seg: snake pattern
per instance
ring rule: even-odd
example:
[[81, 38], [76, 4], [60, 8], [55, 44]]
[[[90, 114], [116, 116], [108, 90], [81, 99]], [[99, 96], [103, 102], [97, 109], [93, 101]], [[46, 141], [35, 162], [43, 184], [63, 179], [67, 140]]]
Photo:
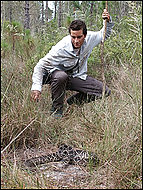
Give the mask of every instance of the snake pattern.
[[57, 152], [53, 152], [53, 153], [37, 157], [31, 158], [25, 161], [25, 166], [30, 167], [32, 167], [47, 163], [52, 162], [57, 162], [61, 161], [65, 164], [67, 165], [69, 164], [86, 166], [91, 163], [93, 167], [94, 166], [98, 163], [99, 163], [99, 159], [98, 158], [95, 154], [88, 152], [84, 150], [74, 149], [70, 146], [65, 144], [62, 144], [59, 148]]

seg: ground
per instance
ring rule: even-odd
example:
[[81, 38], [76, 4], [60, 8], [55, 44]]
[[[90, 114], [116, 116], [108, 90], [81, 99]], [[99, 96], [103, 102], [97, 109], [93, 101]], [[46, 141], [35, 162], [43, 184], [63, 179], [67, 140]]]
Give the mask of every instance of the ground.
[[[42, 165], [38, 168], [34, 168], [31, 170], [24, 170], [25, 173], [29, 173], [33, 175], [37, 176], [38, 179], [43, 178], [43, 176], [48, 180], [52, 180], [53, 184], [55, 184], [57, 188], [65, 188], [69, 189], [73, 188], [92, 189], [114, 189], [115, 187], [114, 181], [113, 177], [111, 173], [112, 172], [109, 167], [110, 167], [110, 163], [107, 162], [103, 164], [100, 164], [96, 167], [92, 168], [88, 166], [89, 167], [83, 167], [75, 165], [70, 165], [66, 167], [64, 165], [62, 162], [50, 162], [52, 163], [47, 163]], [[11, 154], [11, 157], [9, 154], [9, 159], [19, 167], [19, 163], [21, 163], [25, 160], [30, 158], [42, 155], [45, 155], [54, 152], [58, 149], [52, 145], [49, 145], [49, 147], [39, 147], [39, 149], [31, 148], [27, 148], [18, 150]]]

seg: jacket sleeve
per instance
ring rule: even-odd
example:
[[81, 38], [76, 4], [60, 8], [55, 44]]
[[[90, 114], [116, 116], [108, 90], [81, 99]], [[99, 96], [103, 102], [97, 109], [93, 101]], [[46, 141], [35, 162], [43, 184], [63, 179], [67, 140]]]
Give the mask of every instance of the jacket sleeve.
[[[114, 23], [112, 21], [112, 17], [110, 15], [110, 20], [111, 21], [107, 22], [106, 34], [105, 35], [105, 40], [110, 37], [112, 30], [112, 29], [114, 25]], [[105, 20], [103, 21], [104, 23], [104, 29], [105, 27]], [[103, 39], [102, 38], [102, 40], [103, 40]]]
[[[89, 31], [87, 36], [90, 47], [90, 51], [92, 51], [92, 49], [100, 43], [102, 42], [104, 34], [105, 26], [105, 20], [103, 20], [103, 26], [101, 30], [99, 31]], [[113, 26], [114, 26], [114, 23], [112, 23], [112, 19], [110, 15], [110, 20], [111, 21], [107, 22], [106, 34], [105, 35], [105, 40], [109, 38], [111, 34]]]
[[43, 73], [43, 68], [44, 60], [40, 59], [36, 66], [34, 67], [34, 71], [32, 76], [32, 80], [33, 84], [32, 82], [32, 86], [31, 90], [37, 90], [41, 92], [42, 88]]
[[32, 86], [31, 90], [36, 90], [41, 91], [42, 89], [43, 74], [45, 70], [50, 70], [50, 72], [54, 71], [54, 70], [59, 68], [54, 67], [59, 64], [59, 57], [58, 52], [60, 48], [62, 48], [63, 45], [64, 47], [65, 39], [64, 39], [60, 41], [56, 44], [56, 45], [52, 47], [50, 51], [42, 58], [41, 58], [37, 64], [34, 68], [34, 71], [32, 77]]

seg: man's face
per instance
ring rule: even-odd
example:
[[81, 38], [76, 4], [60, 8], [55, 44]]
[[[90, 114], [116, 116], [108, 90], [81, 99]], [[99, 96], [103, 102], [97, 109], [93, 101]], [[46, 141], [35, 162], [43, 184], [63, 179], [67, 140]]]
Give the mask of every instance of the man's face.
[[81, 29], [82, 30], [75, 31], [71, 30], [70, 32], [72, 44], [73, 44], [74, 48], [80, 48], [82, 45], [86, 36], [83, 34], [83, 30]]

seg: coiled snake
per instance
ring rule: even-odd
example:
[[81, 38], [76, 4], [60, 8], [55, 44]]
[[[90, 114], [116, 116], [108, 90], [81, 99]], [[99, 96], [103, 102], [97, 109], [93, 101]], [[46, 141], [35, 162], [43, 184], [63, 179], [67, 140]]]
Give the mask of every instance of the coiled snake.
[[59, 147], [58, 151], [50, 154], [37, 157], [29, 159], [24, 162], [24, 165], [28, 167], [32, 167], [51, 162], [58, 162], [60, 161], [65, 162], [63, 163], [67, 165], [70, 164], [76, 165], [74, 164], [85, 166], [91, 163], [93, 167], [94, 166], [99, 162], [99, 161], [98, 157], [94, 154], [83, 150], [76, 150], [71, 147], [71, 146], [64, 144], [63, 144]]

